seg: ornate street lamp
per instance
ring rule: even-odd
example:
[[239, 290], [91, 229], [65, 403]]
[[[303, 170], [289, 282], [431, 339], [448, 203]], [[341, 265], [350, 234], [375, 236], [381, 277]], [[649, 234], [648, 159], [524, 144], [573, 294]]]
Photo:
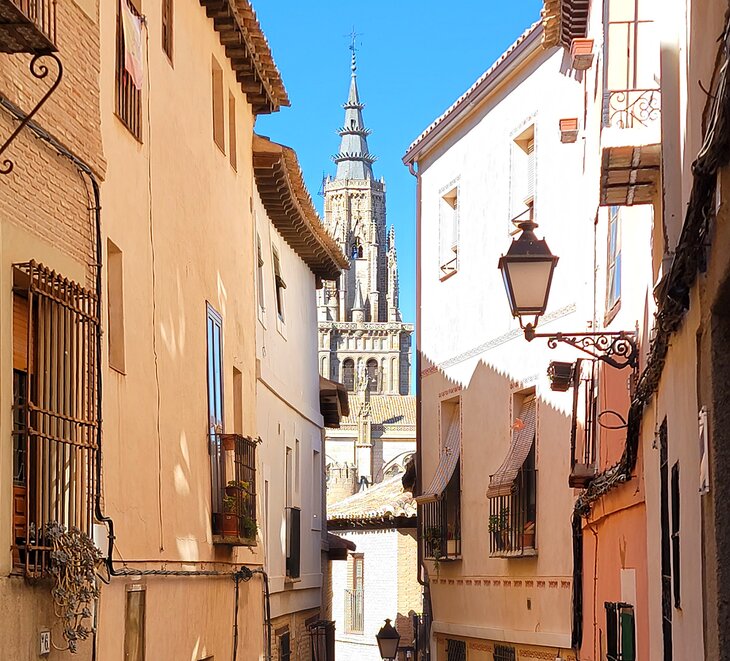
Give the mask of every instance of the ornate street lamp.
[[[530, 219], [521, 222], [518, 226], [522, 233], [519, 238], [513, 241], [506, 255], [502, 256], [499, 261], [499, 268], [502, 272], [504, 282], [512, 315], [518, 319], [527, 337], [537, 324], [540, 316], [544, 314], [546, 308], [554, 270], [559, 258], [551, 253], [545, 241], [537, 239], [533, 230], [538, 226]], [[535, 321], [524, 324], [523, 317], [533, 317]]]
[[391, 620], [386, 618], [385, 623], [376, 636], [381, 657], [384, 660], [393, 660], [397, 657], [400, 638], [400, 634], [391, 624]]
[[[549, 347], [554, 348], [560, 343], [566, 343], [618, 369], [626, 367], [636, 368], [638, 364], [638, 352], [635, 333], [625, 331], [593, 333], [536, 333], [535, 329], [547, 306], [554, 270], [559, 258], [551, 253], [544, 239], [537, 239], [533, 230], [538, 226], [530, 219], [518, 224], [523, 233], [513, 241], [506, 255], [501, 256], [497, 267], [501, 270], [512, 315], [518, 319], [527, 341], [532, 341], [535, 337], [547, 338]], [[531, 318], [527, 323], [522, 317]]]

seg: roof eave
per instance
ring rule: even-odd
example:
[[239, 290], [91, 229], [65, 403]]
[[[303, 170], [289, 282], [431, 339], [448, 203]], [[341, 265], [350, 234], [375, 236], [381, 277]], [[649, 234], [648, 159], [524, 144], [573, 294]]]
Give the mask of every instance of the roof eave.
[[253, 146], [253, 157], [254, 173], [259, 194], [271, 221], [286, 241], [317, 277], [328, 280], [336, 279], [342, 270], [349, 268], [349, 262], [340, 248], [324, 228], [305, 185], [296, 154], [292, 149], [255, 134]]
[[475, 104], [481, 103], [504, 78], [512, 74], [523, 64], [525, 60], [539, 52], [543, 30], [542, 23], [536, 23], [520, 42], [515, 45], [493, 66], [493, 70], [475, 85], [447, 110], [440, 119], [435, 120], [433, 128], [427, 129], [414, 141], [402, 158], [402, 162], [407, 166], [418, 161], [422, 155], [438, 143], [447, 133], [464, 120]]

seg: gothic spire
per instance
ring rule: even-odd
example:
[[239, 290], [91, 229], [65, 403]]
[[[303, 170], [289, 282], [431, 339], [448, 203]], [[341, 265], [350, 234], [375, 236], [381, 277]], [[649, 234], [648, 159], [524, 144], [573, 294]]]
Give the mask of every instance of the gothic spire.
[[349, 47], [352, 51], [351, 76], [350, 88], [347, 102], [342, 106], [345, 110], [345, 122], [343, 127], [338, 130], [341, 140], [339, 153], [332, 157], [337, 166], [336, 179], [356, 179], [360, 180], [373, 179], [372, 163], [377, 159], [368, 152], [367, 136], [372, 132], [365, 127], [362, 115], [364, 104], [360, 103], [357, 82], [357, 69], [354, 43]]

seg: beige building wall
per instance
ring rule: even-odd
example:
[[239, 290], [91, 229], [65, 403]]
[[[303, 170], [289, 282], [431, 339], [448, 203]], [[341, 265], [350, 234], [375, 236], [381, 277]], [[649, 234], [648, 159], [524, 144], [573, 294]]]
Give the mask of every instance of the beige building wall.
[[[146, 591], [146, 658], [200, 659], [209, 656], [228, 658], [233, 654], [232, 617], [236, 587], [229, 574], [240, 564], [261, 570], [264, 558], [261, 533], [254, 547], [213, 545], [211, 526], [211, 475], [208, 436], [206, 305], [222, 317], [223, 431], [257, 437], [256, 378], [252, 142], [254, 115], [204, 7], [196, 2], [174, 2], [174, 48], [172, 61], [162, 49], [160, 4], [143, 1], [144, 80], [141, 103], [141, 140], [136, 140], [114, 111], [116, 2], [104, 2], [101, 9], [102, 129], [109, 167], [102, 201], [105, 237], [121, 250], [123, 269], [123, 299], [124, 321], [124, 365], [104, 366], [105, 403], [104, 510], [115, 522], [114, 560], [116, 568], [145, 569], [214, 570], [222, 576], [181, 576], [117, 577], [103, 590], [99, 613], [98, 655], [107, 660], [124, 659], [125, 593], [141, 584]], [[240, 585], [238, 659], [259, 659], [263, 649], [263, 580], [257, 575]], [[214, 143], [212, 90], [213, 70], [219, 66], [223, 95], [223, 140]], [[262, 474], [259, 460], [257, 514], [262, 521]], [[230, 139], [233, 125], [237, 136], [233, 148]]]
[[[69, 159], [26, 127], [3, 153], [3, 168], [10, 158], [14, 165], [12, 173], [0, 175], [0, 366], [0, 438], [0, 549], [0, 612], [7, 614], [0, 623], [0, 639], [8, 658], [39, 659], [39, 631], [53, 629], [52, 643], [60, 648], [65, 647], [53, 609], [50, 582], [28, 583], [21, 572], [13, 569], [13, 455], [11, 410], [13, 401], [13, 264], [35, 260], [94, 292], [96, 232], [90, 212], [89, 179], [82, 175]], [[99, 127], [99, 29], [97, 0], [76, 3], [70, 0], [57, 5], [57, 45], [64, 69], [61, 83], [35, 117], [36, 126], [59, 140], [66, 148], [90, 167], [100, 182], [104, 177], [105, 163]], [[57, 66], [50, 58], [40, 58], [38, 65], [48, 65], [49, 73], [45, 80], [35, 79], [28, 70], [32, 55], [1, 53], [0, 58], [0, 94], [4, 98], [0, 112], [0, 133], [4, 142], [18, 125], [17, 117], [5, 102], [22, 114], [29, 113], [57, 76]], [[89, 641], [79, 644], [78, 659], [91, 659], [92, 645]], [[54, 661], [66, 657], [68, 653], [54, 650], [42, 658]]]

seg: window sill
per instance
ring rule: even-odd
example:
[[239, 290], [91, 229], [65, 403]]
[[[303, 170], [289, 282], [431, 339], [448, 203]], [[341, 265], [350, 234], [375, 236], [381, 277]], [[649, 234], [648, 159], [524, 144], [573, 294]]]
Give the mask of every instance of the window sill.
[[537, 548], [527, 547], [519, 550], [507, 551], [500, 551], [489, 553], [489, 558], [500, 558], [511, 559], [529, 557], [537, 557], [538, 553]]
[[110, 370], [111, 370], [122, 376], [126, 376], [126, 372], [124, 368], [122, 368], [109, 364], [108, 366]]
[[257, 546], [257, 542], [255, 538], [246, 538], [235, 536], [227, 536], [214, 534], [212, 537], [213, 543], [215, 545], [240, 546], [255, 547]]
[[282, 318], [277, 313], [276, 323], [276, 327], [278, 332], [284, 340], [287, 340], [286, 325]]
[[459, 271], [455, 268], [449, 272], [444, 274], [443, 271], [439, 277], [439, 281], [443, 282], [447, 280], [453, 276]]
[[619, 298], [613, 306], [605, 313], [604, 318], [604, 327], [609, 326], [616, 316], [619, 311], [621, 307], [621, 299]]

